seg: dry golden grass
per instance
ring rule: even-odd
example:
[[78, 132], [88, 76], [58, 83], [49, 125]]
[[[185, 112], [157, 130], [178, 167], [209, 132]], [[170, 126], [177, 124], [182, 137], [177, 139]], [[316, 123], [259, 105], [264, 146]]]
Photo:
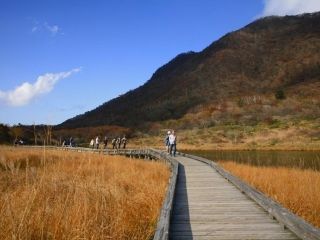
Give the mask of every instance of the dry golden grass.
[[[253, 127], [245, 126], [234, 126], [235, 129], [229, 126], [219, 126], [203, 129], [185, 129], [176, 131], [178, 136], [177, 149], [180, 150], [210, 150], [214, 149], [219, 150], [293, 150], [320, 151], [320, 143], [318, 131], [320, 125], [308, 123], [301, 123], [297, 126], [289, 126], [285, 128], [278, 128], [272, 129], [266, 125], [261, 125]], [[163, 130], [159, 135], [153, 136], [141, 136], [136, 138], [130, 139], [130, 148], [140, 148], [146, 146], [164, 149], [164, 138], [166, 133]], [[315, 137], [309, 136], [311, 135], [315, 135]]]
[[0, 239], [149, 239], [153, 235], [170, 173], [167, 166], [160, 163], [129, 159], [124, 157], [114, 156], [115, 157], [91, 153], [80, 153], [52, 150], [35, 150], [15, 148], [0, 147]]
[[259, 190], [265, 193], [279, 203], [307, 221], [320, 228], [320, 193], [319, 189], [320, 183], [320, 172], [311, 170], [305, 170], [292, 168], [278, 167], [257, 167], [228, 161], [219, 163], [222, 167], [231, 172]]

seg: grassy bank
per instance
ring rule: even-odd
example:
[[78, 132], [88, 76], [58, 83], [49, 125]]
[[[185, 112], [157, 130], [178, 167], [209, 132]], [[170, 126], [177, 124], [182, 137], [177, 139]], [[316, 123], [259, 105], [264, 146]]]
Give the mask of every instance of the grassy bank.
[[122, 157], [115, 157], [96, 154], [48, 150], [34, 150], [0, 147], [0, 239], [149, 239], [153, 235], [155, 226], [164, 196], [169, 175], [168, 167], [159, 163], [134, 160]]
[[[235, 124], [219, 125], [204, 128], [196, 127], [189, 129], [177, 129], [178, 141], [177, 147], [180, 149], [187, 149], [192, 150], [196, 149], [209, 150], [217, 149], [224, 150], [320, 150], [320, 133], [319, 129], [320, 124], [319, 120], [315, 121], [297, 121], [297, 122], [281, 120], [275, 120], [268, 124], [262, 123], [253, 126]], [[130, 140], [130, 146], [152, 146], [163, 147], [163, 140], [167, 130], [163, 130], [152, 134], [141, 134], [136, 138]], [[176, 129], [173, 125], [172, 128]]]
[[229, 161], [230, 162], [218, 162], [224, 168], [264, 193], [279, 203], [307, 221], [320, 228], [320, 194], [319, 190], [320, 182], [320, 172], [311, 170], [304, 170], [292, 168], [278, 167], [256, 167]]

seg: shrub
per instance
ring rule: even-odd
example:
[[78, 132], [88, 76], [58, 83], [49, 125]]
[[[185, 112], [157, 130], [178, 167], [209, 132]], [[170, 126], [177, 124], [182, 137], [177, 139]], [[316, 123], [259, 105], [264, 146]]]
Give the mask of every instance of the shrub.
[[286, 99], [286, 97], [284, 91], [281, 89], [280, 89], [276, 91], [275, 96], [276, 99], [281, 100]]

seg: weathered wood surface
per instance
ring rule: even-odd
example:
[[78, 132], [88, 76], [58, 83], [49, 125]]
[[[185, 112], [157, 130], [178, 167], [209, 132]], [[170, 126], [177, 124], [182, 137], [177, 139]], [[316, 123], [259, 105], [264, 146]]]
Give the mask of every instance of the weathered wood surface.
[[214, 162], [204, 158], [192, 155], [180, 153], [181, 156], [183, 156], [200, 161], [210, 166], [218, 172], [222, 176], [230, 182], [235, 186], [242, 192], [264, 209], [267, 213], [279, 222], [282, 227], [287, 228], [297, 235], [300, 239], [309, 240], [320, 240], [320, 229], [315, 227], [294, 214], [287, 209], [282, 206], [278, 203], [267, 197], [262, 193], [245, 183], [222, 168]]
[[217, 172], [209, 165], [199, 161], [181, 156], [175, 157], [179, 163], [179, 172], [177, 181], [176, 192], [170, 226], [169, 238], [172, 239], [300, 239], [288, 229], [284, 229], [277, 221], [273, 219], [257, 204], [246, 196]]

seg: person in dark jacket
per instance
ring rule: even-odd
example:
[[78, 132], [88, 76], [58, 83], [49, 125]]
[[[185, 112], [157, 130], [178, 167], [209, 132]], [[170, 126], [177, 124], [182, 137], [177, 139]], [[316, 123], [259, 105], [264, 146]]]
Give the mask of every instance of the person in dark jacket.
[[103, 144], [104, 142], [104, 149], [107, 149], [108, 139], [106, 135], [104, 138]]

